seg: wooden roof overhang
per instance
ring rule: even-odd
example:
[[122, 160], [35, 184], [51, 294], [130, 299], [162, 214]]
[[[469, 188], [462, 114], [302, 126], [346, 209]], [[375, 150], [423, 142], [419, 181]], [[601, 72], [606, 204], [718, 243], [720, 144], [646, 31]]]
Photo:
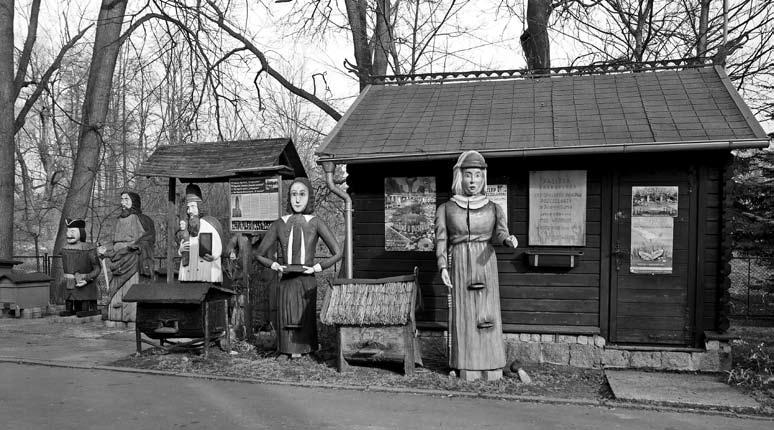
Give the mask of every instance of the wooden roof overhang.
[[514, 71], [492, 72], [473, 72], [474, 77], [461, 78], [461, 74], [430, 74], [426, 76], [381, 77], [382, 85], [368, 85], [323, 142], [318, 161], [344, 164], [454, 159], [464, 150], [477, 150], [488, 158], [687, 151], [696, 150], [725, 150], [768, 147], [769, 138], [739, 95], [722, 67], [694, 61], [685, 61], [627, 69], [585, 69], [572, 73], [562, 68], [555, 73], [536, 77]]
[[286, 138], [216, 142], [206, 142], [181, 145], [161, 146], [145, 161], [138, 171], [140, 176], [177, 178], [184, 182], [222, 182], [234, 177], [270, 174], [278, 174], [286, 178], [291, 178], [301, 176], [306, 177], [306, 173], [298, 153], [291, 139]]

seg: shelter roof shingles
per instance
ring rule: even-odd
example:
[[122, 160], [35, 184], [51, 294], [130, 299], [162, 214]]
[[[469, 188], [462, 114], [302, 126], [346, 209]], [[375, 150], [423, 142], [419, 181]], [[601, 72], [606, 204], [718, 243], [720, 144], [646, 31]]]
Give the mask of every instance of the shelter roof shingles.
[[290, 168], [296, 176], [306, 176], [301, 160], [291, 140], [287, 138], [262, 139], [221, 142], [208, 142], [177, 145], [161, 146], [144, 162], [139, 170], [139, 175], [191, 179], [201, 179], [224, 178], [235, 176], [237, 172], [264, 169], [268, 171]]
[[768, 138], [731, 85], [725, 73], [718, 66], [687, 69], [513, 80], [490, 80], [436, 84], [388, 86], [373, 86], [332, 134], [328, 136], [320, 153], [323, 159], [340, 159], [351, 162], [394, 156], [450, 155], [471, 149], [498, 152], [544, 150], [551, 151], [585, 147], [619, 148], [633, 145], [668, 144], [741, 140], [741, 145], [762, 146]]

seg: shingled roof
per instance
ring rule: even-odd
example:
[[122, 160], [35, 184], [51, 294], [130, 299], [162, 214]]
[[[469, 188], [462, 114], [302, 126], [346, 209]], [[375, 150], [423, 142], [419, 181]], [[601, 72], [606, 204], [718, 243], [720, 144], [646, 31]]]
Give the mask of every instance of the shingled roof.
[[168, 177], [195, 180], [207, 179], [211, 180], [228, 178], [251, 172], [275, 172], [289, 177], [306, 176], [304, 167], [293, 143], [290, 138], [276, 138], [218, 142], [208, 142], [158, 147], [139, 169], [138, 174], [144, 176]]
[[386, 160], [453, 158], [462, 151], [475, 149], [489, 156], [517, 156], [648, 151], [669, 151], [683, 149], [767, 147], [768, 137], [734, 88], [724, 70], [716, 65], [681, 69], [589, 75], [552, 76], [539, 78], [483, 80], [400, 85], [371, 85], [364, 90], [328, 136], [319, 152], [320, 160], [351, 163]]

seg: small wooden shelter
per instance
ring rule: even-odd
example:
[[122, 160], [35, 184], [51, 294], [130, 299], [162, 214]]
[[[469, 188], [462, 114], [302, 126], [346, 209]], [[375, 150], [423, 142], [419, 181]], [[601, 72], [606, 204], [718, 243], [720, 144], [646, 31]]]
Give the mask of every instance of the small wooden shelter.
[[323, 142], [319, 163], [347, 164], [349, 193], [354, 205], [354, 277], [375, 278], [401, 274], [418, 265], [425, 309], [417, 315], [419, 328], [443, 331], [447, 320], [446, 289], [441, 282], [433, 249], [433, 214], [436, 206], [450, 199], [452, 167], [459, 153], [477, 149], [487, 159], [490, 197], [505, 208], [508, 226], [521, 242], [516, 250], [497, 246], [503, 328], [505, 335], [527, 333], [557, 339], [562, 335], [595, 336], [610, 344], [664, 347], [701, 348], [706, 333], [727, 328], [729, 238], [728, 216], [731, 150], [767, 147], [770, 141], [736, 90], [722, 67], [694, 60], [638, 64], [634, 68], [614, 67], [560, 68], [535, 78], [525, 71], [476, 72], [383, 77], [366, 88]]
[[[286, 138], [214, 142], [206, 142], [158, 147], [137, 171], [139, 175], [151, 177], [165, 177], [169, 180], [167, 226], [166, 279], [169, 284], [174, 283], [174, 263], [177, 247], [175, 240], [178, 212], [177, 191], [177, 180], [184, 183], [225, 182], [232, 180], [272, 177], [278, 179], [280, 200], [279, 210], [282, 211], [282, 180], [288, 180], [299, 176], [306, 177], [306, 173], [298, 153], [291, 139]], [[242, 260], [242, 267], [250, 267], [249, 237], [254, 232], [243, 235], [240, 245]], [[247, 294], [245, 298], [246, 328], [248, 337], [252, 337], [252, 305]], [[249, 289], [250, 283], [249, 270], [245, 270], [243, 282]], [[231, 230], [227, 224], [224, 230]]]
[[327, 292], [320, 314], [321, 323], [337, 326], [338, 336], [338, 368], [341, 372], [348, 367], [347, 360], [390, 361], [398, 361], [403, 363], [405, 376], [413, 375], [415, 363], [421, 363], [420, 353], [416, 345], [416, 337], [415, 312], [419, 290], [417, 279], [417, 267], [412, 274], [378, 279], [336, 279]]

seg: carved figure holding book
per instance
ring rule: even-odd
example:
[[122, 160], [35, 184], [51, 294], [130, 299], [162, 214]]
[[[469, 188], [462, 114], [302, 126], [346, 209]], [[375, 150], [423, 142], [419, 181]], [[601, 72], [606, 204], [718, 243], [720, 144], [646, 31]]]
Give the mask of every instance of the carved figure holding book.
[[178, 253], [182, 258], [187, 252], [189, 257], [186, 266], [182, 260], [179, 270], [179, 281], [220, 283], [223, 279], [221, 262], [223, 230], [219, 221], [214, 217], [204, 215], [200, 205], [203, 201], [201, 189], [196, 184], [189, 184], [186, 188], [187, 224], [188, 240], [182, 240], [178, 249]]

